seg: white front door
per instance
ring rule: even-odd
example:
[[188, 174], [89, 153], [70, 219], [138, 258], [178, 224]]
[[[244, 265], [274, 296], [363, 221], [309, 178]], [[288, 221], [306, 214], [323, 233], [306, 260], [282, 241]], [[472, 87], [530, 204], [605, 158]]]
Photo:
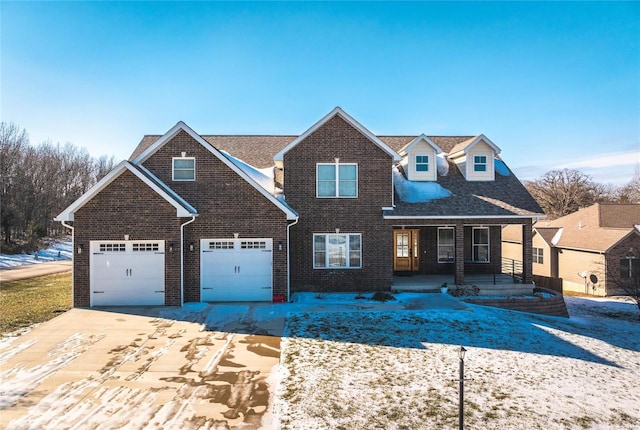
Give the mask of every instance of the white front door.
[[272, 301], [272, 239], [260, 238], [258, 239], [201, 239], [201, 301]]
[[89, 243], [91, 248], [90, 263], [90, 302], [91, 306], [122, 306], [145, 305], [165, 305], [164, 241], [93, 241]]

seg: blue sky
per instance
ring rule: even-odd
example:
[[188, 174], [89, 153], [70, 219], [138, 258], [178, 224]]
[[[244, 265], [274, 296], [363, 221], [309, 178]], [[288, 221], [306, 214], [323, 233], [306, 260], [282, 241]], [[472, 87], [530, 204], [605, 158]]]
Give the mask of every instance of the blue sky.
[[600, 182], [627, 183], [640, 165], [640, 2], [358, 2], [346, 3], [276, 2], [1, 2], [0, 117], [27, 130], [33, 144], [46, 140], [85, 147], [93, 156], [114, 155], [117, 160], [127, 158], [144, 134], [163, 134], [181, 119], [200, 134], [300, 134], [337, 105], [343, 108], [372, 132], [382, 134], [473, 135], [483, 133], [502, 149], [501, 155], [522, 180], [536, 178], [548, 170], [567, 167], [581, 170]]

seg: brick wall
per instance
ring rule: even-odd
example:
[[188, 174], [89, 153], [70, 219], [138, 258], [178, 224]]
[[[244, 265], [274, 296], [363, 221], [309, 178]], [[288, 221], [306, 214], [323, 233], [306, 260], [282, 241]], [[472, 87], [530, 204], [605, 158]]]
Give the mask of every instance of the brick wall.
[[[178, 244], [180, 237], [179, 227], [180, 221], [176, 216], [176, 209], [129, 171], [124, 171], [120, 176], [77, 211], [74, 217], [75, 253], [79, 245], [83, 245], [84, 253], [74, 255], [74, 307], [90, 307], [90, 250], [89, 241], [94, 240], [123, 240], [125, 235], [129, 235], [131, 240], [163, 240]], [[180, 252], [175, 248], [173, 253], [165, 249], [165, 304], [170, 305], [180, 305]]]
[[[340, 117], [336, 115], [284, 155], [284, 189], [287, 201], [300, 215], [299, 223], [291, 228], [291, 279], [292, 291], [332, 291], [387, 290], [392, 286], [392, 231], [382, 220], [381, 208], [392, 205], [391, 157]], [[313, 269], [313, 233], [334, 233], [337, 227], [341, 233], [362, 233], [362, 269]], [[358, 198], [316, 198], [316, 163], [334, 163], [337, 157], [341, 163], [358, 163]]]
[[[239, 238], [272, 238], [274, 246], [273, 255], [273, 294], [286, 295], [287, 274], [286, 267], [286, 215], [273, 203], [183, 130], [142, 164], [198, 210], [198, 216], [195, 221], [185, 227], [185, 243], [194, 242], [195, 248], [193, 252], [185, 250], [185, 301], [200, 301], [200, 239], [233, 238], [233, 233], [239, 233]], [[183, 151], [187, 157], [196, 157], [196, 181], [172, 181], [172, 157], [180, 157]], [[282, 251], [277, 250], [279, 241], [284, 245]]]

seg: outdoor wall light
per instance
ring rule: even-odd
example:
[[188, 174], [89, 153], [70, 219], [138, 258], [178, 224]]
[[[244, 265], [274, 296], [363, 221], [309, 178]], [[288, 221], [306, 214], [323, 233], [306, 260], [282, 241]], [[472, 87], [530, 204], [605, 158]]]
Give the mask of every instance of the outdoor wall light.
[[82, 254], [83, 249], [83, 245], [81, 244], [79, 244], [77, 248], [77, 252], [78, 254]]
[[278, 250], [281, 251], [283, 250], [283, 243], [284, 242], [280, 241], [278, 243]]
[[169, 248], [169, 252], [173, 252], [174, 244], [173, 242], [169, 242], [168, 246]]
[[189, 251], [193, 252], [195, 248], [195, 246], [194, 242], [190, 242], [189, 245]]

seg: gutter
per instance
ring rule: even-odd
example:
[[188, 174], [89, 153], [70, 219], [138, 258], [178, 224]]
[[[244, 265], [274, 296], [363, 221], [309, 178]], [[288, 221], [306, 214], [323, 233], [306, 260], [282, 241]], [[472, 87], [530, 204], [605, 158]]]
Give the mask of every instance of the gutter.
[[299, 217], [297, 217], [294, 222], [287, 225], [287, 303], [290, 302], [290, 247], [290, 227], [294, 226], [295, 225], [299, 222]]
[[192, 215], [192, 218], [188, 221], [180, 225], [180, 290], [181, 288], [180, 295], [180, 306], [182, 307], [184, 304], [184, 227], [189, 224], [195, 221], [196, 217], [195, 215]]
[[75, 265], [75, 234], [74, 227], [68, 224], [67, 225], [65, 221], [61, 221], [61, 224], [65, 227], [70, 229], [72, 233], [72, 286], [72, 303], [75, 308], [75, 306]]

